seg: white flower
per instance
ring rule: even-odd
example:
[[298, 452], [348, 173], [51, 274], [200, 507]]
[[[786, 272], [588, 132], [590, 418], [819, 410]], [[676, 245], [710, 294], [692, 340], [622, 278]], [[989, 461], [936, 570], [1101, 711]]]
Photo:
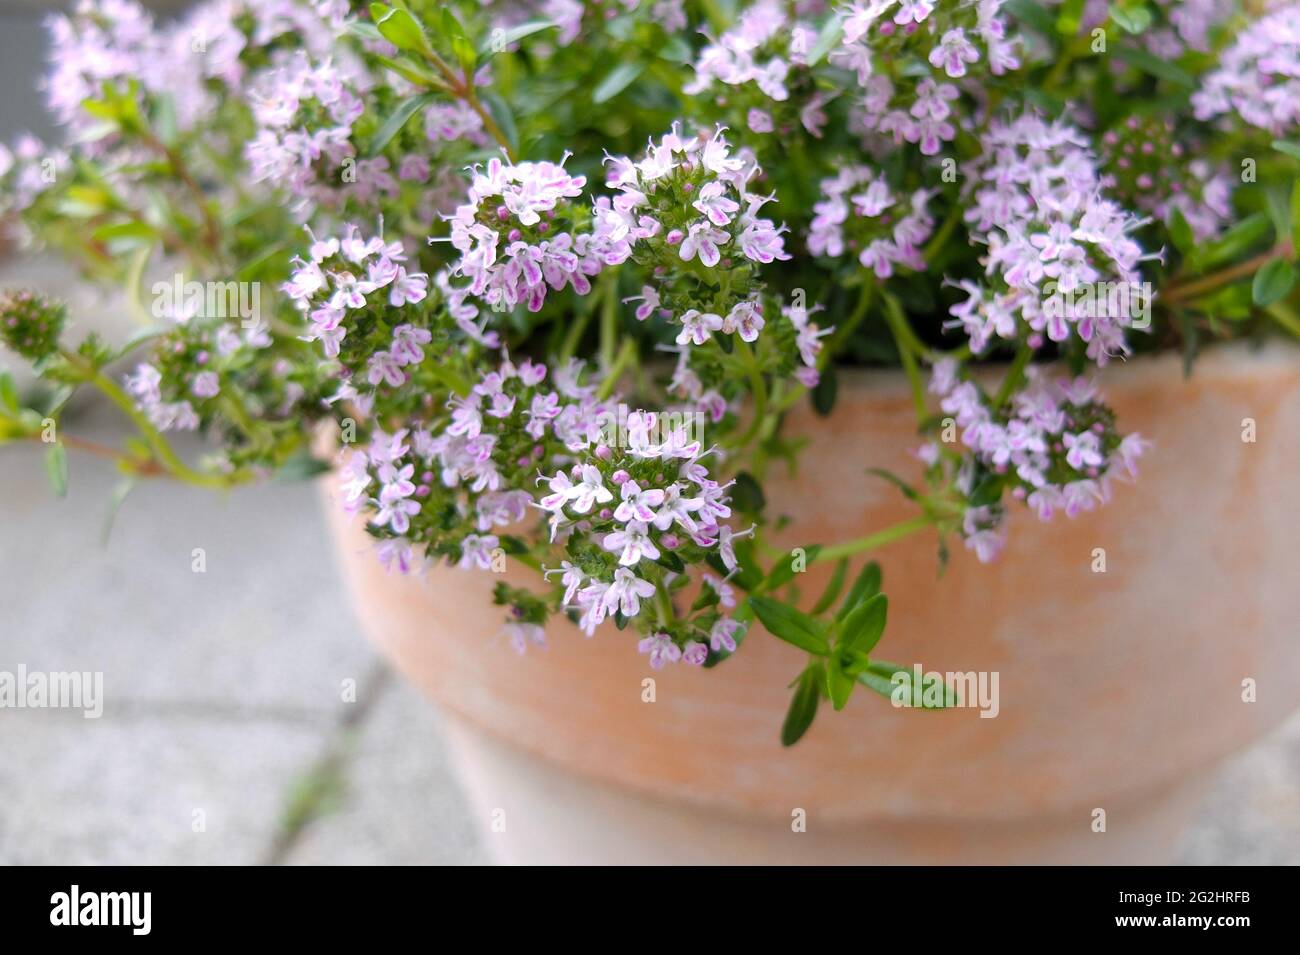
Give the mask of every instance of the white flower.
[[624, 566], [634, 566], [644, 557], [653, 560], [660, 556], [660, 552], [648, 533], [649, 528], [644, 522], [632, 521], [627, 524], [623, 530], [607, 534], [602, 543], [603, 548], [611, 553], [621, 551], [619, 563]]
[[615, 570], [613, 583], [610, 584], [602, 599], [607, 613], [612, 613], [618, 610], [626, 618], [635, 617], [639, 612], [641, 599], [652, 597], [656, 590], [655, 585], [636, 577], [631, 571], [623, 566]]
[[682, 328], [676, 339], [677, 344], [685, 345], [689, 342], [698, 345], [703, 345], [708, 341], [713, 331], [721, 330], [724, 320], [718, 315], [711, 313], [702, 313], [695, 309], [689, 309], [681, 316]]

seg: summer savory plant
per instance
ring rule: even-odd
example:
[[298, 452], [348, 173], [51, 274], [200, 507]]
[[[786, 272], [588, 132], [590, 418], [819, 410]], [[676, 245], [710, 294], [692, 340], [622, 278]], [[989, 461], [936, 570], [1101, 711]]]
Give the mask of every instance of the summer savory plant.
[[[1300, 208], [1300, 3], [1221, 0], [860, 0], [856, 3], [701, 0], [348, 3], [344, 0], [211, 0], [175, 22], [159, 23], [131, 0], [82, 0], [72, 15], [51, 17], [53, 52], [43, 95], [64, 136], [57, 146], [25, 136], [0, 151], [0, 212], [21, 240], [69, 255], [94, 279], [121, 284], [143, 327], [123, 348], [73, 335], [63, 304], [22, 290], [0, 300], [0, 337], [50, 385], [23, 405], [11, 379], [0, 380], [0, 438], [49, 441], [48, 469], [57, 489], [66, 486], [68, 448], [111, 456], [128, 478], [165, 477], [220, 490], [267, 478], [336, 470], [343, 505], [364, 521], [378, 559], [394, 573], [419, 574], [440, 562], [490, 572], [513, 560], [536, 571], [534, 587], [496, 586], [507, 638], [522, 653], [563, 613], [588, 634], [620, 630], [652, 666], [716, 666], [738, 650], [754, 622], [807, 653], [781, 737], [797, 741], [824, 700], [840, 710], [858, 684], [890, 696], [901, 669], [874, 656], [887, 620], [880, 568], [860, 555], [909, 534], [929, 533], [993, 561], [1004, 544], [1007, 511], [1025, 506], [1045, 522], [1101, 507], [1135, 474], [1149, 443], [1122, 428], [1090, 376], [1093, 369], [1147, 350], [1181, 349], [1189, 366], [1208, 341], [1300, 334], [1294, 263]], [[783, 423], [799, 402], [829, 415], [844, 366], [902, 366], [917, 411], [916, 473], [860, 476], [893, 481], [915, 506], [915, 516], [857, 540], [811, 541], [792, 555], [770, 544], [784, 502], [765, 499], [764, 477], [796, 462], [801, 437]], [[58, 427], [70, 396], [96, 388], [130, 418], [139, 433], [122, 448], [99, 447]], [[817, 560], [834, 566], [826, 592], [799, 600], [795, 573]], [[168, 435], [200, 431], [209, 453], [186, 461]], [[313, 436], [333, 423], [338, 459], [313, 460]]]

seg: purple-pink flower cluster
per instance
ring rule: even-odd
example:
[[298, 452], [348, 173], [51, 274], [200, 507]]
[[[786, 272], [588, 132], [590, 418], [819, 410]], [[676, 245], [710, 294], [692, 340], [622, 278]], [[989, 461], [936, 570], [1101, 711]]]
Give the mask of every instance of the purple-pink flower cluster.
[[[1027, 502], [1041, 520], [1049, 520], [1059, 510], [1071, 517], [1109, 501], [1113, 479], [1136, 478], [1137, 462], [1148, 445], [1137, 433], [1121, 437], [1115, 430], [1113, 413], [1101, 402], [1095, 384], [1086, 378], [1051, 380], [1037, 368], [1029, 368], [1027, 385], [1012, 396], [1008, 405], [997, 408], [975, 382], [962, 378], [957, 362], [947, 358], [934, 365], [929, 391], [937, 397], [945, 417], [940, 428], [952, 428], [969, 454], [956, 482], [959, 491], [969, 496], [980, 472], [1003, 476], [1015, 499]], [[998, 505], [981, 505], [967, 509], [964, 532], [968, 547], [983, 561], [991, 560], [1000, 551], [1004, 538]], [[922, 449], [922, 458], [931, 464], [938, 459], [942, 445], [932, 444]]]
[[590, 277], [627, 259], [632, 249], [626, 235], [613, 235], [602, 216], [592, 221], [585, 209], [571, 201], [582, 196], [586, 177], [570, 175], [561, 164], [543, 161], [512, 164], [494, 157], [483, 167], [474, 170], [467, 201], [449, 218], [451, 244], [461, 255], [451, 271], [458, 278], [466, 280], [465, 293], [481, 299], [495, 311], [509, 312], [522, 302], [531, 312], [540, 310], [549, 291], [559, 292], [570, 286], [581, 296], [591, 291]]
[[[357, 372], [372, 389], [382, 385], [397, 389], [408, 381], [406, 366], [416, 366], [425, 359], [422, 347], [432, 339], [428, 329], [408, 323], [395, 325], [386, 348], [358, 350], [356, 354], [346, 353], [344, 344], [350, 328], [357, 327], [365, 334], [372, 329], [374, 313], [422, 302], [429, 293], [429, 276], [413, 267], [401, 242], [385, 240], [382, 236], [363, 237], [355, 225], [349, 225], [342, 238], [314, 239], [306, 259], [294, 258], [295, 267], [282, 289], [309, 320], [304, 340], [320, 342], [325, 358], [341, 361], [345, 383], [338, 397], [360, 401], [364, 411], [369, 399], [359, 395]], [[364, 361], [364, 367], [352, 367], [356, 360]]]
[[692, 97], [712, 93], [716, 103], [743, 117], [745, 125], [753, 134], [788, 133], [796, 121], [813, 136], [820, 136], [827, 119], [822, 109], [832, 96], [815, 88], [806, 69], [819, 33], [813, 24], [794, 20], [787, 14], [786, 5], [774, 0], [761, 0], [741, 12], [734, 26], [702, 49], [694, 65], [695, 77], [683, 90]]
[[[917, 144], [923, 155], [934, 155], [955, 138], [959, 122], [954, 106], [961, 94], [958, 83], [978, 70], [997, 76], [1019, 68], [1018, 40], [1008, 36], [1007, 23], [1000, 11], [1003, 0], [979, 0], [973, 3], [938, 4], [932, 0], [858, 0], [845, 9], [842, 44], [830, 53], [831, 63], [854, 72], [864, 92], [858, 119], [863, 131], [870, 137]], [[890, 64], [905, 62], [910, 57], [921, 57], [930, 68], [923, 76], [916, 71], [897, 72], [891, 80]]]
[[365, 109], [359, 93], [366, 82], [365, 76], [345, 72], [330, 61], [313, 62], [301, 51], [286, 64], [264, 75], [249, 97], [258, 130], [244, 152], [254, 182], [266, 182], [294, 197], [294, 209], [305, 217], [317, 206], [338, 207], [348, 191], [360, 202], [369, 202], [379, 195], [395, 196], [400, 186], [390, 170], [388, 157], [359, 158], [353, 139], [353, 125]]
[[1291, 136], [1300, 120], [1300, 3], [1290, 3], [1272, 11], [1241, 31], [1220, 57], [1218, 68], [1208, 74], [1201, 87], [1191, 98], [1196, 118], [1207, 121], [1230, 113], [1274, 136]]
[[1101, 366], [1113, 355], [1127, 353], [1125, 330], [1137, 323], [1139, 310], [1151, 302], [1138, 270], [1143, 252], [1130, 233], [1141, 222], [1102, 194], [1102, 178], [1081, 132], [1060, 120], [1049, 123], [1030, 111], [1008, 122], [994, 119], [982, 139], [982, 152], [975, 167], [965, 219], [975, 242], [986, 245], [984, 285], [964, 279], [959, 285], [969, 297], [949, 310], [969, 336], [975, 353], [983, 352], [994, 338], [1028, 341], [1035, 348], [1047, 341], [1062, 342], [1075, 333], [1087, 346], [1087, 355]]
[[750, 193], [747, 184], [759, 171], [751, 154], [734, 154], [719, 128], [710, 135], [684, 136], [676, 124], [639, 162], [623, 156], [608, 158], [607, 182], [619, 195], [597, 200], [595, 215], [609, 238], [635, 243], [634, 258], [663, 282], [643, 288], [636, 315], [641, 321], [660, 311], [680, 326], [677, 344], [704, 345], [714, 333], [737, 334], [748, 343], [756, 340], [765, 323], [757, 266], [789, 258], [782, 235], [787, 230], [759, 213], [772, 198]]
[[809, 227], [808, 248], [813, 254], [836, 258], [849, 254], [855, 255], [861, 265], [882, 279], [892, 276], [895, 266], [922, 271], [927, 266], [919, 248], [933, 233], [934, 221], [927, 209], [930, 192], [920, 188], [907, 197], [900, 197], [891, 189], [883, 176], [865, 165], [845, 165], [836, 176], [821, 181], [821, 198], [813, 207], [813, 217]]

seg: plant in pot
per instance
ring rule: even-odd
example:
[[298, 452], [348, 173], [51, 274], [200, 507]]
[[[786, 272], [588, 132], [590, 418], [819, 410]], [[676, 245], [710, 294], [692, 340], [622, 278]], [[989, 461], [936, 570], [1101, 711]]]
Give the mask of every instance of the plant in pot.
[[[0, 378], [0, 437], [47, 442], [50, 478], [64, 488], [70, 450], [111, 456], [130, 478], [170, 478], [213, 489], [328, 471], [342, 569], [367, 633], [441, 704], [472, 795], [512, 818], [495, 847], [507, 859], [1148, 859], [1167, 845], [1206, 765], [1276, 724], [1296, 702], [1295, 599], [1281, 585], [1298, 522], [1294, 434], [1300, 403], [1294, 258], [1300, 215], [1300, 5], [1283, 3], [783, 2], [209, 2], [164, 25], [130, 2], [102, 0], [54, 18], [48, 108], [68, 135], [57, 148], [26, 137], [0, 152], [0, 206], [22, 239], [67, 253], [95, 280], [121, 282], [143, 328], [125, 344], [72, 339], [61, 304], [28, 291], [4, 294], [0, 335], [51, 386], [26, 403]], [[102, 391], [139, 429], [127, 446], [111, 449], [64, 432], [59, 413], [79, 389]], [[187, 462], [167, 436], [194, 429], [211, 452]]]

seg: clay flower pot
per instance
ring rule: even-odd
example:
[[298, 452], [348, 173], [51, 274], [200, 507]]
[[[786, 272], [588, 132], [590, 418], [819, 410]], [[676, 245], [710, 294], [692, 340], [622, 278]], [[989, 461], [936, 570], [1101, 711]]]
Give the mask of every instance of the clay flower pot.
[[[630, 634], [604, 627], [590, 640], [562, 619], [548, 630], [548, 646], [517, 657], [502, 635], [502, 612], [490, 600], [495, 574], [439, 567], [423, 582], [384, 572], [356, 521], [330, 506], [342, 566], [362, 627], [399, 670], [446, 712], [449, 735], [489, 847], [504, 862], [1159, 862], [1216, 762], [1277, 725], [1300, 702], [1300, 599], [1295, 559], [1300, 523], [1300, 353], [1281, 346], [1259, 352], [1231, 346], [1206, 353], [1186, 381], [1177, 355], [1114, 364], [1102, 379], [1123, 425], [1155, 442], [1136, 485], [1119, 485], [1112, 503], [1096, 512], [1043, 524], [1024, 508], [1012, 508], [1009, 546], [997, 564], [981, 565], [957, 543], [947, 573], [938, 580], [935, 538], [925, 532], [881, 551], [891, 619], [879, 656], [940, 671], [997, 671], [1000, 712], [904, 710], [869, 692], [858, 692], [841, 714], [823, 707], [806, 738], [783, 749], [777, 735], [803, 653], [754, 628], [739, 654], [709, 672], [683, 665], [652, 672]], [[897, 373], [842, 374], [839, 401], [827, 420], [800, 409], [786, 426], [809, 439], [796, 476], [775, 467], [767, 487], [769, 507], [794, 519], [780, 539], [787, 545], [848, 540], [914, 515], [914, 507], [889, 485], [863, 472], [874, 465], [914, 476], [915, 423], [904, 385]], [[830, 569], [814, 563], [800, 590], [818, 594]], [[533, 572], [518, 566], [505, 579], [528, 586]], [[1243, 419], [1253, 419], [1255, 441], [1243, 440]], [[654, 678], [654, 702], [643, 702], [646, 678]], [[1095, 572], [1097, 547], [1105, 549], [1105, 572]]]

